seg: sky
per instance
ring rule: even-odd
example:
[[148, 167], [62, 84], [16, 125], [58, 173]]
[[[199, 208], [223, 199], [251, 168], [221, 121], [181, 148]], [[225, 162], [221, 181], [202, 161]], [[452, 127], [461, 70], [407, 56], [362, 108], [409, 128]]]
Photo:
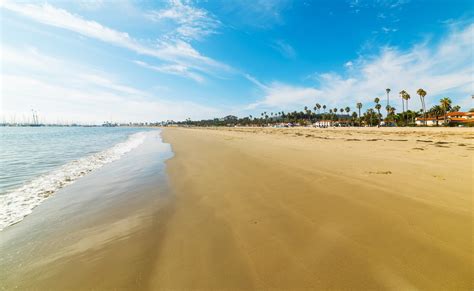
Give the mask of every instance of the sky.
[[320, 0], [316, 1], [266, 0], [213, 1], [191, 0], [137, 1], [132, 0], [22, 1], [0, 0], [1, 26], [1, 97], [0, 114], [4, 120], [26, 121], [31, 115], [31, 110], [37, 111], [42, 122], [73, 122], [99, 124], [105, 121], [120, 122], [151, 122], [167, 120], [204, 119], [224, 116], [230, 114], [241, 116], [259, 116], [262, 111], [271, 112], [301, 110], [305, 105], [312, 109], [317, 102], [331, 108], [350, 107], [353, 111], [357, 102], [363, 102], [363, 110], [374, 107], [373, 99], [378, 96], [386, 106], [386, 87], [391, 89], [390, 104], [401, 111], [401, 102], [397, 92], [405, 89], [411, 95], [408, 108], [418, 110], [421, 106], [416, 90], [422, 87], [427, 93], [427, 106], [437, 105], [442, 97], [449, 97], [464, 110], [472, 108], [471, 97], [474, 92], [474, 2], [461, 0]]

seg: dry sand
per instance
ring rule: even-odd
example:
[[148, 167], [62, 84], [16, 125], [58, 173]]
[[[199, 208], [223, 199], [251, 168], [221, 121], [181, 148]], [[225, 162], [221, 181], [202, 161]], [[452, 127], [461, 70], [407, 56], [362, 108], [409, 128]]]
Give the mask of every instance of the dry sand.
[[150, 279], [152, 288], [193, 289], [240, 289], [263, 288], [293, 289], [304, 288], [331, 289], [378, 289], [473, 290], [473, 201], [472, 197], [474, 135], [471, 129], [304, 129], [264, 129], [242, 128], [220, 129], [168, 129], [164, 131], [165, 142], [171, 143], [176, 156], [166, 163], [176, 198], [172, 215], [168, 218]]

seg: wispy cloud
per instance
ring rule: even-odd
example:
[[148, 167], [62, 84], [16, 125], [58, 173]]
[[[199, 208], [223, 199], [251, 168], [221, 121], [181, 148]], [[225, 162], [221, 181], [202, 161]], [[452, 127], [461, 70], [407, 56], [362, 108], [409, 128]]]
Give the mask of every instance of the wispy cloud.
[[104, 6], [104, 1], [102, 0], [79, 0], [75, 2], [77, 2], [78, 6], [85, 10], [97, 10]]
[[200, 118], [208, 118], [218, 113], [216, 109], [185, 100], [173, 101], [163, 96], [164, 92], [155, 92], [132, 87], [123, 83], [114, 76], [90, 67], [85, 66], [72, 61], [61, 59], [39, 52], [35, 49], [19, 49], [2, 46], [1, 62], [3, 67], [0, 77], [3, 84], [1, 88], [2, 104], [1, 113], [2, 117], [6, 118], [28, 114], [25, 110], [33, 108], [39, 111], [43, 122], [69, 121], [98, 123], [108, 120], [123, 122], [132, 121], [155, 121], [171, 119]]
[[395, 27], [396, 23], [400, 21], [399, 15], [400, 15], [402, 11], [404, 6], [410, 2], [410, 0], [378, 0], [374, 1], [360, 0], [349, 0], [348, 3], [349, 7], [353, 13], [358, 13], [370, 9], [374, 12], [373, 16], [377, 22], [381, 24], [381, 28], [372, 33], [382, 33], [387, 34], [398, 31], [398, 27]]
[[184, 2], [180, 0], [169, 0], [167, 9], [149, 11], [144, 15], [149, 19], [156, 22], [169, 21], [176, 26], [174, 29], [166, 35], [168, 38], [175, 39], [180, 39], [188, 41], [195, 40], [199, 40], [211, 34], [216, 33], [221, 23], [218, 19], [208, 12], [207, 10], [193, 6], [190, 2]]
[[280, 39], [275, 41], [271, 44], [272, 48], [273, 48], [278, 51], [281, 55], [285, 56], [284, 57], [292, 59], [296, 57], [296, 52], [292, 46], [285, 41]]
[[397, 28], [393, 28], [385, 27], [385, 26], [381, 28], [381, 31], [385, 33], [395, 32], [399, 30]]
[[243, 73], [243, 76], [252, 83], [261, 89], [266, 90], [270, 88], [258, 80], [254, 77], [249, 74], [245, 73]]
[[10, 10], [36, 21], [44, 24], [68, 30], [85, 36], [128, 49], [141, 55], [151, 56], [163, 61], [180, 65], [187, 68], [186, 70], [195, 70], [207, 74], [214, 74], [217, 72], [228, 72], [232, 70], [229, 66], [201, 54], [188, 43], [182, 40], [168, 41], [163, 40], [158, 42], [155, 46], [145, 45], [138, 40], [131, 37], [128, 33], [119, 31], [113, 29], [102, 25], [95, 21], [87, 20], [78, 15], [69, 12], [63, 9], [57, 8], [49, 4], [27, 4], [4, 1], [1, 4], [3, 8]]
[[203, 76], [202, 76], [197, 73], [196, 73], [189, 71], [188, 67], [180, 65], [181, 64], [174, 64], [155, 66], [149, 64], [141, 61], [135, 60], [134, 63], [145, 68], [153, 70], [159, 72], [175, 75], [182, 76], [189, 78], [197, 82], [203, 82], [204, 80]]
[[[384, 47], [378, 55], [365, 56], [347, 63], [343, 74], [329, 72], [312, 75], [317, 83], [310, 87], [297, 86], [275, 82], [262, 88], [264, 96], [261, 100], [249, 106], [253, 108], [264, 107], [274, 107], [284, 109], [289, 109], [306, 105], [310, 106], [316, 102], [337, 106], [350, 106], [359, 101], [371, 103], [374, 98], [384, 96], [385, 88], [391, 88], [394, 94], [403, 89], [408, 91], [412, 96], [412, 108], [420, 108], [416, 98], [416, 90], [421, 87], [428, 91], [427, 100], [428, 104], [434, 104], [445, 94], [450, 93], [455, 102], [467, 109], [470, 102], [470, 94], [472, 94], [474, 73], [472, 47], [472, 35], [474, 35], [474, 23], [460, 29], [454, 27], [442, 43], [436, 44], [423, 43], [413, 46], [410, 50], [402, 51], [393, 47]], [[395, 97], [391, 104], [401, 108], [401, 102]], [[348, 63], [353, 64], [347, 67]]]
[[321, 95], [321, 91], [315, 88], [289, 85], [277, 82], [274, 82], [268, 86], [264, 86], [263, 90], [265, 95], [263, 100], [251, 104], [245, 109], [268, 108], [276, 108], [289, 109], [299, 105], [311, 105], [317, 97]]

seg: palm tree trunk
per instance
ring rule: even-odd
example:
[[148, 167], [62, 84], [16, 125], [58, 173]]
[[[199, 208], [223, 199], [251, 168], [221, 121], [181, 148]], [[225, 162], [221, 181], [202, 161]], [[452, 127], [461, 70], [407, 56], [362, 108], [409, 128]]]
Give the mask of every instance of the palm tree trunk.
[[427, 125], [426, 116], [426, 106], [424, 96], [423, 99], [423, 105], [424, 111], [425, 123], [425, 127]]
[[406, 109], [407, 111], [406, 122], [408, 125], [408, 118], [409, 120], [408, 113], [408, 98], [406, 101]]
[[423, 99], [421, 95], [420, 94], [420, 99], [423, 112], [423, 120], [424, 118], [423, 123], [425, 123], [426, 122], [425, 113], [423, 102]]

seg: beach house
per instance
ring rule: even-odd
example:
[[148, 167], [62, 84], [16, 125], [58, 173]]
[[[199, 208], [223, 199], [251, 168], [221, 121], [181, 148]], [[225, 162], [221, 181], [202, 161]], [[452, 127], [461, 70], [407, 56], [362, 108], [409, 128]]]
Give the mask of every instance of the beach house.
[[[446, 120], [448, 124], [456, 125], [469, 126], [474, 126], [474, 112], [448, 112], [446, 115]], [[426, 126], [434, 126], [443, 124], [444, 120], [444, 115], [437, 117], [429, 117], [425, 118], [421, 117], [416, 118], [415, 123], [418, 125], [424, 125], [426, 120]]]

